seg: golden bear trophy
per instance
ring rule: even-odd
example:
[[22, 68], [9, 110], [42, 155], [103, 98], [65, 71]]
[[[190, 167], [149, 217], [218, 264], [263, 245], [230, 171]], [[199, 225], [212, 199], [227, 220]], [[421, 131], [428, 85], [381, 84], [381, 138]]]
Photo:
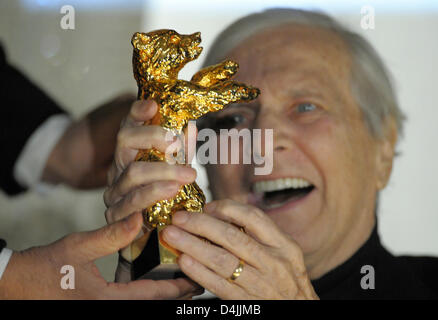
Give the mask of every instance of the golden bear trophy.
[[[182, 35], [172, 30], [158, 30], [148, 33], [135, 33], [131, 41], [133, 48], [133, 71], [138, 87], [138, 99], [152, 99], [157, 102], [159, 109], [153, 118], [144, 125], [159, 125], [178, 134], [182, 133], [189, 120], [194, 120], [209, 112], [221, 110], [229, 103], [248, 102], [256, 98], [260, 93], [258, 89], [229, 79], [237, 72], [238, 63], [228, 60], [213, 66], [206, 67], [195, 74], [190, 81], [178, 80], [178, 73], [187, 63], [197, 58], [203, 49], [199, 46], [201, 39], [199, 32], [189, 35]], [[171, 274], [179, 271], [176, 262], [177, 252], [164, 243], [160, 236], [160, 230], [171, 222], [172, 214], [179, 210], [185, 210], [193, 212], [201, 212], [205, 202], [205, 197], [202, 191], [196, 183], [192, 183], [182, 186], [174, 198], [160, 201], [150, 207], [143, 210], [144, 220], [143, 234], [129, 246], [122, 250], [122, 256], [127, 260], [133, 263], [133, 277], [138, 278], [147, 273], [146, 277], [153, 278], [169, 278]], [[135, 161], [166, 161], [165, 153], [155, 149], [139, 150]]]

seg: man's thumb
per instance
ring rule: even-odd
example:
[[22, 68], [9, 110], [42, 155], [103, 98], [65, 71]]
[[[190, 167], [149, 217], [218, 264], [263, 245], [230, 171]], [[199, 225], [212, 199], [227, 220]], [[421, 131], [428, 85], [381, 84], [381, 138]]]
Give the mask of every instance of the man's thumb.
[[116, 252], [131, 243], [139, 232], [143, 222], [142, 214], [139, 211], [123, 219], [96, 230], [82, 233], [83, 239], [81, 239], [81, 247], [79, 250], [83, 252], [89, 261], [91, 261], [108, 255]]

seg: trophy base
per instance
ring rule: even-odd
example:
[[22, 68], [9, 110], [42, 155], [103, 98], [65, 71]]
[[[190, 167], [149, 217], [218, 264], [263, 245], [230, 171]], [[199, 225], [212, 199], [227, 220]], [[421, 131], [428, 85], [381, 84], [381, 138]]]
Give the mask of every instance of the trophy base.
[[161, 264], [144, 274], [140, 277], [138, 279], [164, 280], [169, 279], [174, 279], [182, 277], [186, 277], [185, 276], [181, 271], [178, 265], [176, 264]]
[[172, 279], [184, 276], [177, 263], [178, 253], [175, 249], [170, 248], [170, 246], [166, 245], [163, 239], [160, 239], [160, 232], [165, 227], [158, 227], [151, 232], [148, 242], [138, 258], [133, 261], [132, 265], [133, 279], [151, 279], [155, 280]]

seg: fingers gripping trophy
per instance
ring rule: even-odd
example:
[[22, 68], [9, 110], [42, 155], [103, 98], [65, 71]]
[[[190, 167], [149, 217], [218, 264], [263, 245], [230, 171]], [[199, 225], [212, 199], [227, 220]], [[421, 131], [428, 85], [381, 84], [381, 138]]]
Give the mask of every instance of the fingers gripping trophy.
[[[186, 127], [189, 120], [194, 120], [209, 112], [219, 111], [231, 103], [248, 102], [256, 98], [260, 93], [259, 89], [229, 79], [238, 71], [238, 64], [230, 60], [226, 60], [216, 65], [210, 66], [200, 70], [188, 81], [178, 79], [178, 73], [187, 63], [196, 59], [203, 49], [199, 46], [201, 39], [199, 32], [189, 35], [182, 35], [173, 30], [159, 30], [148, 33], [135, 33], [131, 41], [133, 48], [133, 71], [138, 87], [138, 99], [152, 99], [156, 101], [159, 107], [155, 116], [143, 125], [158, 125], [177, 134], [181, 134]], [[143, 210], [144, 220], [143, 235], [122, 251], [122, 257], [133, 264], [133, 278], [138, 278], [147, 273], [152, 278], [170, 278], [178, 269], [176, 261], [178, 253], [164, 242], [160, 237], [160, 230], [171, 223], [173, 213], [179, 210], [201, 213], [205, 202], [205, 196], [196, 182], [182, 186], [175, 197], [160, 201]], [[166, 154], [156, 149], [139, 150], [135, 161], [166, 161]]]

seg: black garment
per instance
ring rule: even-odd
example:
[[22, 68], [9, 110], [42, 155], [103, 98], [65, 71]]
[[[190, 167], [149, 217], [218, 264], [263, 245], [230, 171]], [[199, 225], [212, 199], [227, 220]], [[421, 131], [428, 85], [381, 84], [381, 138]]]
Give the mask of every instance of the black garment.
[[[389, 253], [381, 244], [377, 231], [377, 227], [375, 227], [370, 237], [364, 245], [347, 261], [319, 279], [312, 281], [315, 291], [321, 299], [438, 299], [438, 258], [426, 257], [408, 257], [406, 256], [396, 257]], [[365, 265], [369, 265], [373, 266], [375, 275], [375, 289], [370, 289], [364, 290], [361, 286], [361, 278], [370, 273], [361, 273], [361, 268]]]
[[0, 188], [7, 193], [11, 195], [16, 194], [24, 190], [13, 177], [13, 167], [19, 155], [27, 140], [36, 129], [50, 116], [64, 112], [56, 103], [37, 87], [15, 68], [7, 64], [4, 51], [0, 44], [0, 118], [2, 121], [0, 128], [0, 146], [1, 150], [0, 165]]

